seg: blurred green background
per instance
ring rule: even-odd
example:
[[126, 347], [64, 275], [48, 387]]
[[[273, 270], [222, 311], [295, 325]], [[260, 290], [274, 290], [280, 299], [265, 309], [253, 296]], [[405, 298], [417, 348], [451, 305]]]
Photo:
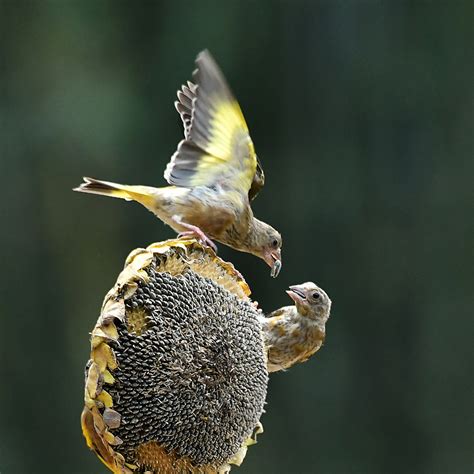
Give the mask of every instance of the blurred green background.
[[103, 296], [110, 289], [130, 249], [173, 236], [173, 232], [138, 205], [71, 192], [84, 175], [132, 184], [164, 185], [162, 172], [182, 135], [181, 122], [173, 106], [176, 89], [191, 76], [195, 54], [208, 47], [220, 64], [242, 106], [267, 177], [266, 188], [254, 203], [255, 214], [278, 228], [284, 236], [283, 272], [273, 281], [264, 262], [220, 246], [220, 256], [231, 260], [247, 278], [255, 298], [267, 312], [290, 302], [284, 290], [290, 285], [312, 279], [328, 291], [334, 303], [325, 347], [307, 363], [271, 377], [264, 433], [238, 473], [472, 473], [472, 269], [473, 31], [473, 1], [436, 2], [342, 1], [234, 1], [230, 2], [16, 1], [0, 0], [0, 169], [2, 181], [0, 384], [0, 473], [106, 473], [105, 469], [84, 444], [79, 423], [83, 394], [83, 368], [89, 353], [88, 333], [96, 321]]

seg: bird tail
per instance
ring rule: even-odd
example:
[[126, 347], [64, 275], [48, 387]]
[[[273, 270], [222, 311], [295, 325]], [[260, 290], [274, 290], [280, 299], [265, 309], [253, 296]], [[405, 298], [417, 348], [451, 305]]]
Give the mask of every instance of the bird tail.
[[148, 208], [152, 207], [155, 200], [154, 193], [154, 188], [143, 186], [133, 186], [125, 185], [104, 181], [93, 179], [95, 178], [83, 177], [84, 182], [72, 190], [76, 191], [93, 194], [103, 195], [123, 199], [129, 201], [133, 200], [138, 202]]

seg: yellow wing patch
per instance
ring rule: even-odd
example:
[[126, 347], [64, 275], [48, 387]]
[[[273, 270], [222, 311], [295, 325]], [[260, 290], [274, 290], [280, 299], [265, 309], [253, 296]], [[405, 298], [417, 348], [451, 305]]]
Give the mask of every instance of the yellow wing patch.
[[249, 151], [254, 153], [253, 145], [248, 134], [248, 129], [243, 114], [239, 105], [236, 101], [231, 102], [223, 102], [216, 104], [216, 109], [213, 114], [211, 122], [211, 132], [212, 138], [206, 149], [208, 153], [226, 160], [231, 158], [233, 150], [233, 142], [236, 136], [243, 134], [247, 135], [251, 148]]
[[201, 184], [212, 184], [216, 182], [225, 180], [225, 185], [247, 192], [251, 185], [257, 164], [254, 146], [250, 138], [245, 120], [237, 102], [219, 104], [211, 121], [209, 140], [205, 149], [207, 153], [202, 155], [197, 165], [195, 174], [192, 179], [193, 186], [197, 186]]

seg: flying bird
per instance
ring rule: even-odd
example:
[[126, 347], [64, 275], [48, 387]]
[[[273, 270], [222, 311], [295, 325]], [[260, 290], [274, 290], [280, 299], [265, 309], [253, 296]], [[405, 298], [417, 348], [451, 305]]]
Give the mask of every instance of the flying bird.
[[297, 363], [305, 362], [322, 347], [325, 337], [325, 325], [330, 315], [331, 301], [327, 294], [314, 283], [308, 282], [300, 285], [290, 286], [287, 292], [295, 304], [291, 306], [285, 306], [271, 313], [266, 317], [261, 314], [262, 329], [268, 358], [267, 367], [269, 372], [273, 372], [286, 369]]
[[264, 185], [265, 177], [254, 148], [244, 116], [221, 71], [210, 53], [206, 49], [198, 55], [196, 61], [197, 68], [193, 74], [193, 82], [188, 81], [178, 92], [175, 106], [181, 117], [184, 127], [184, 137], [165, 169], [164, 176], [170, 186], [158, 187], [124, 185], [85, 177], [83, 182], [75, 191], [109, 196], [139, 202], [183, 237], [195, 236], [202, 242], [216, 250], [214, 240], [240, 251], [246, 252], [262, 258], [271, 268], [271, 276], [277, 277], [281, 268], [281, 235], [272, 227], [254, 217], [250, 204]]

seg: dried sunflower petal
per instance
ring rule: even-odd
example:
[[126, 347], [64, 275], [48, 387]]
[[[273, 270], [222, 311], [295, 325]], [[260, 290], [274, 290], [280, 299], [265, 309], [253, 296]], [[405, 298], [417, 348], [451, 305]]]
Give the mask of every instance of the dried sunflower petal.
[[241, 276], [232, 265], [219, 259], [212, 250], [203, 247], [193, 240], [171, 240], [133, 251], [129, 256], [114, 288], [107, 294], [91, 339], [91, 356], [86, 373], [85, 406], [82, 417], [82, 427], [88, 445], [114, 473], [173, 473], [177, 472], [206, 473], [228, 472], [231, 464], [240, 464], [256, 436], [262, 429], [259, 421], [265, 401], [268, 378], [265, 353], [258, 314], [249, 298], [250, 290]]

